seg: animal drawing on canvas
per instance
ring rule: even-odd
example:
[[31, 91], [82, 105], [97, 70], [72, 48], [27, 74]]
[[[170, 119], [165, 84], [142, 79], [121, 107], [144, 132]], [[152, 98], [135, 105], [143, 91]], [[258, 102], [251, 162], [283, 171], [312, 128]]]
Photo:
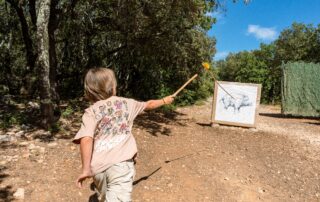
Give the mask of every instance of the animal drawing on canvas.
[[225, 110], [228, 110], [229, 107], [233, 108], [233, 112], [236, 113], [240, 113], [240, 109], [244, 107], [251, 106], [252, 106], [252, 102], [250, 102], [250, 100], [248, 96], [244, 94], [233, 94], [235, 98], [234, 98], [227, 94], [225, 94], [220, 100], [221, 103], [222, 101]]

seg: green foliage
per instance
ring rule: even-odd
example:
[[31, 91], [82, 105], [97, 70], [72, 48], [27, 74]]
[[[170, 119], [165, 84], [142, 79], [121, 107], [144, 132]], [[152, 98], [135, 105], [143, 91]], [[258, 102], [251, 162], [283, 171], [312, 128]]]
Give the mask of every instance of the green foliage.
[[[109, 0], [87, 1], [81, 0], [77, 1], [57, 0], [56, 5], [51, 14], [57, 17], [55, 36], [57, 85], [61, 98], [73, 98], [83, 95], [83, 77], [86, 71], [92, 67], [102, 66], [112, 68], [115, 72], [118, 79], [118, 95], [132, 97], [145, 100], [146, 99], [161, 97], [172, 93], [190, 77], [199, 71], [202, 61], [210, 61], [215, 52], [215, 39], [209, 37], [205, 34], [216, 20], [206, 13], [212, 12], [219, 6], [216, 0], [189, 0], [185, 1], [165, 0], [153, 1], [141, 0], [123, 1]], [[25, 75], [30, 73], [33, 83], [38, 79], [37, 68], [31, 69], [27, 65], [26, 46], [23, 39], [21, 24], [16, 12], [8, 1], [0, 1], [0, 43], [4, 44], [0, 49], [0, 59], [1, 73], [0, 84], [7, 85], [11, 94], [18, 94], [26, 84], [23, 78], [30, 78]], [[188, 104], [208, 94], [206, 85], [201, 81], [187, 87], [190, 92], [186, 95]], [[24, 1], [20, 4], [26, 18], [28, 30], [33, 47], [36, 47], [34, 24], [32, 22], [32, 16], [29, 11], [30, 1]], [[31, 96], [35, 98], [40, 94], [35, 84]]]
[[229, 54], [225, 60], [217, 61], [215, 64], [218, 70], [220, 79], [228, 81], [249, 82], [262, 84], [262, 102], [275, 104], [280, 102], [281, 98], [281, 65], [288, 62], [295, 61], [316, 62], [320, 62], [320, 24], [317, 28], [310, 25], [308, 25], [293, 23], [291, 28], [286, 29], [282, 31], [278, 39], [274, 42], [270, 44], [261, 44], [259, 50], [249, 51], [244, 51], [234, 54]]
[[12, 112], [8, 112], [1, 114], [0, 123], [0, 129], [4, 129], [12, 127], [14, 125], [19, 125], [26, 124], [28, 119], [28, 117], [24, 114], [17, 111], [10, 111]]
[[221, 61], [217, 63], [219, 71], [219, 75], [220, 79], [228, 81], [232, 81], [250, 83], [258, 83], [262, 84], [262, 102], [268, 102], [268, 93], [266, 93], [270, 90], [270, 86], [268, 83], [270, 70], [267, 65], [265, 61], [258, 59], [254, 52], [243, 51], [236, 54], [230, 54], [227, 58], [225, 62]]
[[293, 23], [291, 29], [286, 29], [282, 31], [279, 37], [275, 43], [277, 47], [276, 53], [276, 57], [278, 57], [281, 61], [285, 62], [292, 61], [297, 61], [316, 62], [314, 63], [320, 62], [320, 23], [317, 28], [311, 25], [307, 25], [299, 23]]
[[67, 118], [73, 115], [74, 111], [72, 107], [70, 106], [69, 106], [62, 112], [61, 116], [65, 118]]
[[[23, 43], [22, 37], [20, 32], [19, 21], [15, 15], [14, 10], [9, 7], [2, 1], [0, 3], [0, 76], [0, 85], [4, 85], [9, 89], [9, 93], [14, 94], [18, 94], [21, 86], [21, 78], [25, 71], [26, 61], [24, 56]], [[0, 92], [0, 95], [6, 94], [8, 92]]]
[[174, 105], [164, 105], [164, 106], [158, 109], [155, 110], [158, 111], [159, 111], [163, 113], [169, 113], [174, 111], [177, 107]]
[[52, 133], [58, 133], [61, 129], [60, 123], [58, 122], [54, 124], [50, 127], [49, 126], [49, 131]]

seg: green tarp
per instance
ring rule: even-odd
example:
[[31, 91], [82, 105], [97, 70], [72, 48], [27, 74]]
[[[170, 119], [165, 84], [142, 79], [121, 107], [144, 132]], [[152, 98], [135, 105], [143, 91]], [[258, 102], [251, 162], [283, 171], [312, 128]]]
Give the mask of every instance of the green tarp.
[[286, 115], [300, 116], [315, 117], [320, 117], [320, 64], [297, 62], [292, 63], [287, 63], [282, 66], [283, 71], [282, 78], [282, 113]]

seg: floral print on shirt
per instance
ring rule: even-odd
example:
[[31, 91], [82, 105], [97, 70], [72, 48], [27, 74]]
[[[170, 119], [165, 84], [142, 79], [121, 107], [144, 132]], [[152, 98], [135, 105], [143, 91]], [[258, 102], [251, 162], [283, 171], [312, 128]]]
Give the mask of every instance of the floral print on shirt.
[[108, 150], [117, 145], [122, 141], [125, 140], [125, 137], [130, 134], [129, 120], [128, 103], [124, 100], [125, 101], [120, 100], [116, 100], [112, 102], [110, 101], [101, 104], [98, 108], [98, 111], [94, 110], [95, 117], [100, 120], [97, 130], [95, 134], [95, 140], [99, 139], [99, 144], [96, 143], [95, 150], [98, 151]]

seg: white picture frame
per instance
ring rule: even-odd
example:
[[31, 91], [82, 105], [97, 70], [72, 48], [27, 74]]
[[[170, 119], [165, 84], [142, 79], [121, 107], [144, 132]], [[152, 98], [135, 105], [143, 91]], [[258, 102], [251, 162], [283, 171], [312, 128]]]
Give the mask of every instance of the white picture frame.
[[212, 123], [245, 127], [256, 127], [256, 121], [258, 109], [260, 103], [261, 89], [261, 84], [243, 83], [236, 82], [232, 82], [218, 81], [220, 85], [215, 80], [215, 86], [213, 100], [212, 112], [211, 119]]

